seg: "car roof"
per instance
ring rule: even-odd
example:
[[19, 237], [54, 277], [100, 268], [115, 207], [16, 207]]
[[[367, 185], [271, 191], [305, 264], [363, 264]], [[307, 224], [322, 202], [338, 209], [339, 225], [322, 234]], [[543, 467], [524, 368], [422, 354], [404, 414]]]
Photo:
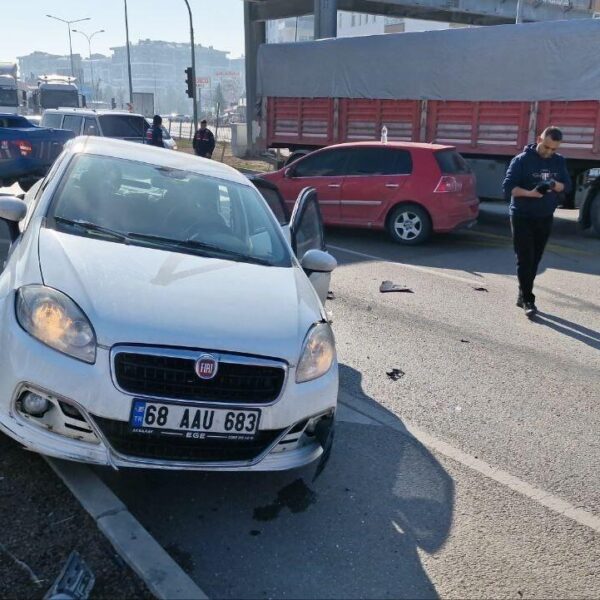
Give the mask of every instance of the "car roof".
[[361, 142], [351, 142], [327, 146], [327, 148], [365, 147], [382, 147], [380, 146], [403, 149], [419, 149], [433, 151], [445, 150], [450, 149], [454, 149], [455, 147], [451, 145], [436, 144], [430, 143], [423, 143], [399, 141], [392, 141], [385, 143], [378, 141], [365, 141]]
[[54, 113], [79, 115], [88, 116], [98, 115], [99, 116], [108, 114], [111, 115], [142, 117], [143, 115], [122, 110], [98, 109], [74, 108], [66, 108], [60, 109], [48, 109], [44, 111]]
[[234, 168], [212, 160], [203, 158], [190, 154], [166, 149], [144, 144], [110, 138], [94, 136], [80, 136], [73, 139], [66, 147], [69, 152], [91, 154], [128, 160], [133, 160], [161, 167], [184, 170], [249, 186], [250, 182], [246, 177]]

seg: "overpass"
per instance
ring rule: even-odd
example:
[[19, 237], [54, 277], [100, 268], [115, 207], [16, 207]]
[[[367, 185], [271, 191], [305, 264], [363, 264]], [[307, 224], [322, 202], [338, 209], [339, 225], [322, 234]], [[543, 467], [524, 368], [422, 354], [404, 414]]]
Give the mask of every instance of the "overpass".
[[243, 0], [244, 4], [248, 143], [251, 147], [255, 138], [253, 123], [256, 112], [256, 59], [259, 45], [266, 42], [266, 21], [315, 14], [314, 39], [337, 37], [337, 10], [380, 15], [479, 25], [492, 25], [514, 23], [517, 15], [517, 5], [521, 1], [521, 18], [523, 22], [564, 19], [590, 18], [595, 10], [600, 12], [600, 0]]

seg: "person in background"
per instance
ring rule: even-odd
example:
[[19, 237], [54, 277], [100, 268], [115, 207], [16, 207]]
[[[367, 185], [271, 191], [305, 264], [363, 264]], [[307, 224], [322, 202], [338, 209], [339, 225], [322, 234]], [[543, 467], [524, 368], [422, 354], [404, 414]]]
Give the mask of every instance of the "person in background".
[[147, 144], [163, 148], [165, 148], [163, 139], [162, 126], [162, 119], [160, 115], [155, 115], [153, 118], [153, 125], [146, 132], [146, 142]]
[[527, 317], [532, 318], [537, 312], [533, 287], [539, 264], [551, 231], [554, 212], [558, 206], [561, 195], [571, 192], [571, 179], [567, 170], [565, 158], [557, 152], [563, 138], [561, 130], [555, 127], [548, 127], [539, 136], [538, 143], [527, 146], [522, 153], [513, 158], [507, 171], [503, 186], [505, 197], [510, 196], [510, 217], [514, 249], [517, 259], [517, 273], [519, 284], [517, 306], [523, 308]]
[[196, 155], [207, 158], [211, 158], [215, 147], [215, 139], [213, 134], [207, 127], [207, 120], [201, 120], [200, 127], [196, 132], [193, 141], [193, 147]]

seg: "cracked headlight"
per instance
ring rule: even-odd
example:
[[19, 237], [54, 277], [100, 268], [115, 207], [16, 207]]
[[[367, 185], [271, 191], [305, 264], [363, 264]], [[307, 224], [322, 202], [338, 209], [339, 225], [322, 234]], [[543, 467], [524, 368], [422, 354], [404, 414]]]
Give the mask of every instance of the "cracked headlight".
[[96, 337], [93, 329], [89, 321], [81, 309], [68, 296], [54, 289], [41, 285], [29, 285], [19, 288], [16, 297], [16, 317], [22, 328], [35, 338], [58, 351], [88, 363], [94, 363], [96, 356]]
[[296, 382], [301, 383], [315, 379], [327, 373], [335, 359], [335, 343], [332, 331], [328, 323], [317, 323], [310, 331], [306, 337], [296, 372]]

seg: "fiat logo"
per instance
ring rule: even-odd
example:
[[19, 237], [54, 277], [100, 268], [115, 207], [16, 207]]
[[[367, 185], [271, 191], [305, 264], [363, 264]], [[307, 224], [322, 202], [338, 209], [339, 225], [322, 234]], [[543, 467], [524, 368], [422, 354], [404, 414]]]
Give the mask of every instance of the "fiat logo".
[[216, 375], [218, 370], [218, 361], [213, 355], [203, 354], [196, 362], [195, 367], [195, 371], [197, 375], [200, 379], [207, 380], [213, 379]]

